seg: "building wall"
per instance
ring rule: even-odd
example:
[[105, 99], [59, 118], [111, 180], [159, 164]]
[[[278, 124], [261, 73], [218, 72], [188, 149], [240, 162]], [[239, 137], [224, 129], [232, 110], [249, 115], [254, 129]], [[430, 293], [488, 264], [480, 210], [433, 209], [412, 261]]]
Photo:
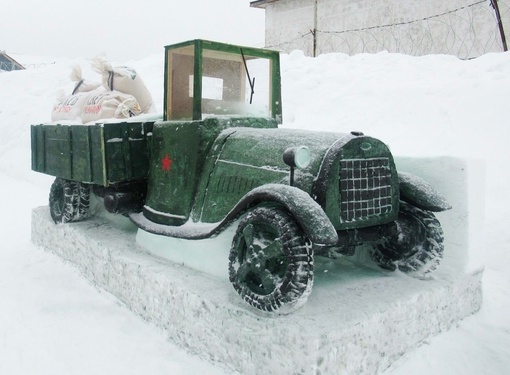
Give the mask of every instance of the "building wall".
[[[266, 46], [289, 52], [295, 49], [300, 49], [310, 56], [321, 53], [338, 52], [353, 54], [364, 52], [373, 53], [385, 50], [415, 55], [434, 54], [451, 54], [463, 58], [476, 57], [488, 52], [498, 52], [503, 50], [501, 39], [494, 12], [488, 1], [472, 0], [429, 0], [425, 1], [377, 0], [281, 0], [265, 4], [266, 20]], [[498, 0], [505, 28], [510, 31], [510, 0]]]
[[311, 56], [313, 53], [313, 45], [311, 37], [303, 37], [313, 28], [314, 22], [314, 12], [315, 0], [282, 0], [268, 4], [265, 11], [266, 27], [265, 38], [266, 42], [266, 46], [274, 46], [285, 52], [289, 52], [295, 49], [300, 49], [304, 51], [306, 55]]

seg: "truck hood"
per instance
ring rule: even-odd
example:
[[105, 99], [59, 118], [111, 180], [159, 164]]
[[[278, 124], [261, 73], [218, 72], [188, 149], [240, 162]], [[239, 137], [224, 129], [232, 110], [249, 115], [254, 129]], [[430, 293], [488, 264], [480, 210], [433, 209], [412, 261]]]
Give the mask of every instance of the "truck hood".
[[300, 171], [296, 171], [297, 174], [296, 179], [301, 175], [309, 175], [316, 176], [318, 172], [324, 156], [333, 143], [342, 138], [350, 135], [345, 133], [315, 132], [311, 131], [290, 129], [265, 129], [238, 128], [225, 130], [230, 134], [225, 136], [225, 142], [219, 160], [233, 162], [243, 165], [274, 170], [288, 171], [289, 167], [283, 162], [283, 154], [286, 149], [290, 147], [305, 146], [309, 148], [311, 154], [312, 160], [309, 166]]

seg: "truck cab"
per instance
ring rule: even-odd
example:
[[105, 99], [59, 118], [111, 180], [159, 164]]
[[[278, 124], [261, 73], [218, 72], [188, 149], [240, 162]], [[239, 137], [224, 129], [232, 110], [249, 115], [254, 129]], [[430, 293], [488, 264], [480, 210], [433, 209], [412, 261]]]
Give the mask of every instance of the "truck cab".
[[281, 123], [282, 118], [279, 52], [202, 40], [193, 40], [165, 47], [164, 111], [163, 116], [164, 121], [179, 120], [201, 120], [209, 116], [236, 115], [259, 117], [270, 117]]

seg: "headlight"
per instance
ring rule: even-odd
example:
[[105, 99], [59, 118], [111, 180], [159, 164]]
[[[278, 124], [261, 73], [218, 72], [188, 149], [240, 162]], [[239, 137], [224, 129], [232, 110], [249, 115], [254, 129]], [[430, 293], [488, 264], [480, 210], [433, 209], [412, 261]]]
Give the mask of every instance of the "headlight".
[[297, 147], [292, 147], [285, 150], [283, 155], [283, 159], [285, 163], [291, 167], [296, 167], [300, 169], [304, 169], [310, 164], [311, 160], [311, 153], [308, 147], [304, 146], [299, 146]]

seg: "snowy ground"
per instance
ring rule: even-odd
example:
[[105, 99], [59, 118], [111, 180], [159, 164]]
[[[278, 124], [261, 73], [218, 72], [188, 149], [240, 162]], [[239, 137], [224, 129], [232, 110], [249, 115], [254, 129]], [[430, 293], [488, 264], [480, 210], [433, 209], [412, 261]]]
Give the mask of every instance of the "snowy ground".
[[[510, 293], [510, 236], [507, 214], [510, 198], [506, 193], [510, 180], [507, 175], [509, 155], [507, 144], [510, 133], [507, 117], [507, 102], [510, 95], [510, 53], [492, 54], [470, 61], [461, 61], [449, 56], [412, 57], [385, 53], [349, 57], [341, 54], [329, 54], [312, 59], [296, 52], [282, 57], [284, 127], [340, 131], [361, 130], [388, 143], [394, 154], [427, 156], [448, 155], [485, 159], [487, 175], [479, 178], [485, 185], [485, 226], [486, 249], [479, 249], [485, 255], [484, 304], [479, 313], [462, 321], [458, 326], [431, 339], [415, 350], [407, 353], [388, 370], [386, 374], [502, 374], [510, 372]], [[81, 63], [86, 79], [99, 79], [88, 68], [88, 61], [22, 56], [14, 56], [19, 62], [40, 65], [38, 69], [0, 74], [0, 202], [2, 209], [0, 220], [0, 301], [0, 374], [137, 374], [141, 373], [160, 374], [225, 374], [225, 369], [190, 355], [165, 340], [162, 333], [136, 316], [110, 296], [87, 283], [74, 268], [30, 244], [30, 211], [32, 207], [46, 204], [51, 178], [30, 171], [30, 124], [49, 121], [51, 108], [59, 89], [69, 94], [73, 87], [68, 77], [72, 64]], [[121, 63], [136, 68], [151, 91], [160, 111], [163, 99], [163, 56], [152, 56], [140, 61], [125, 61]]]

